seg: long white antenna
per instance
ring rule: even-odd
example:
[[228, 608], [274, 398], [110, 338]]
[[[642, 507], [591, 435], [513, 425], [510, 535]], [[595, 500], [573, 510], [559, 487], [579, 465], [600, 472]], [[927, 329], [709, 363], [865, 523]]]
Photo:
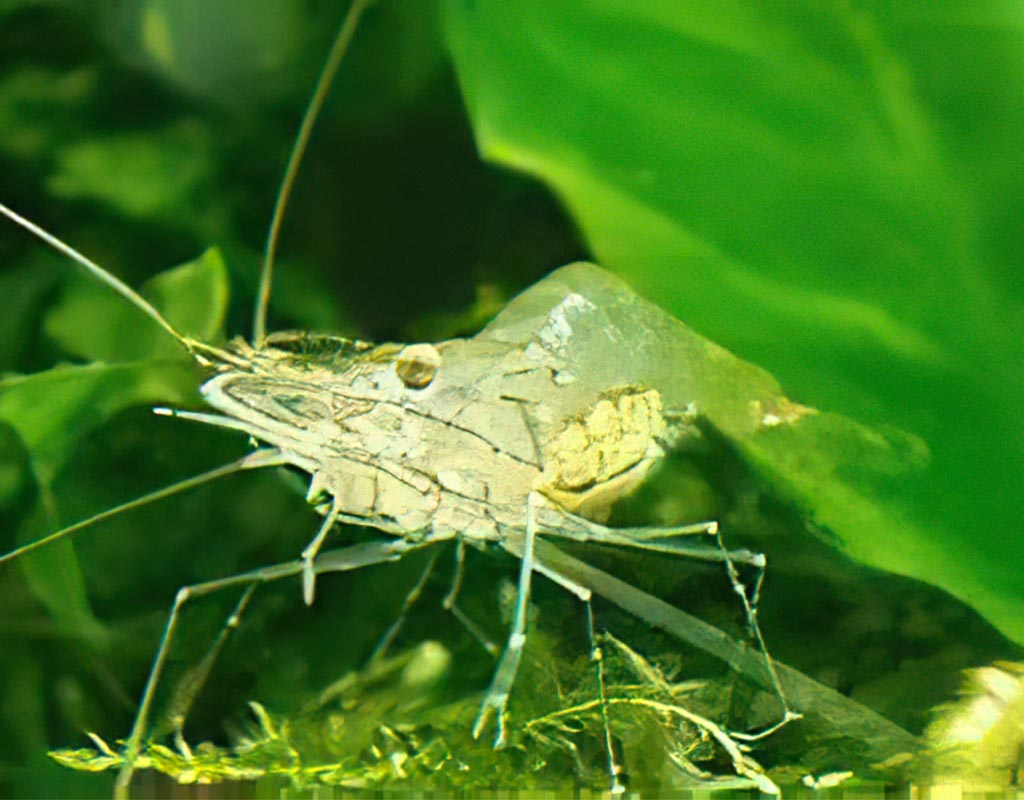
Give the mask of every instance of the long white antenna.
[[18, 214], [0, 202], [0, 213], [41, 240], [52, 248], [74, 261], [153, 319], [174, 338], [191, 351], [193, 342], [177, 331], [163, 315], [150, 303], [138, 293], [114, 275], [59, 239], [37, 225]]
[[314, 93], [308, 105], [290, 155], [278, 193], [268, 233], [253, 319], [253, 347], [261, 349], [266, 333], [266, 321], [272, 284], [273, 268], [281, 226], [288, 201], [314, 126], [323, 106], [327, 94], [348, 49], [360, 19], [370, 0], [353, 0], [318, 79]]

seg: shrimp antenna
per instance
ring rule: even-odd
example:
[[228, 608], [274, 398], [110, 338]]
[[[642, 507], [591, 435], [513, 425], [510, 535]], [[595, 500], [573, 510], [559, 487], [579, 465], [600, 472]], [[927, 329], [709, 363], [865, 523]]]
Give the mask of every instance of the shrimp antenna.
[[181, 333], [148, 301], [137, 292], [114, 275], [76, 250], [42, 228], [17, 213], [0, 202], [0, 213], [41, 240], [50, 247], [74, 261], [154, 320], [166, 331], [191, 352], [195, 343]]
[[313, 128], [319, 116], [332, 83], [349, 48], [360, 19], [371, 0], [353, 0], [317, 81], [316, 87], [304, 114], [298, 134], [295, 139], [276, 199], [266, 241], [259, 285], [253, 319], [253, 346], [259, 350], [266, 339], [266, 320], [272, 285], [273, 267], [283, 218], [301, 162], [309, 143]]

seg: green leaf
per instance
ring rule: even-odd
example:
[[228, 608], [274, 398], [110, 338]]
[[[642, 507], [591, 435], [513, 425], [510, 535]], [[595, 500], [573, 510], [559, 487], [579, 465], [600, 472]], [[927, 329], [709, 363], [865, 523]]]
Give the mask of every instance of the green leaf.
[[[176, 220], [191, 221], [210, 181], [212, 169], [210, 132], [199, 123], [184, 121], [155, 132], [127, 132], [87, 138], [66, 145], [58, 150], [55, 170], [49, 180], [49, 190], [58, 197], [101, 201], [130, 217], [150, 220], [159, 217]], [[213, 221], [205, 220], [206, 226], [213, 226]]]
[[35, 317], [44, 304], [46, 295], [56, 282], [51, 262], [33, 258], [22, 263], [0, 276], [0, 296], [5, 297], [5, 312], [0, 319], [0, 340], [5, 344], [0, 353], [0, 372], [14, 370], [33, 344], [35, 329]]
[[44, 159], [62, 139], [55, 132], [59, 129], [64, 132], [64, 139], [81, 128], [83, 110], [89, 97], [96, 91], [97, 73], [89, 69], [61, 72], [39, 67], [27, 67], [13, 71], [0, 82], [0, 119], [8, 120], [4, 129], [9, 132], [0, 143], [2, 151], [22, 159]]
[[818, 430], [785, 431], [745, 450], [785, 495], [796, 500], [853, 555], [869, 564], [931, 582], [973, 605], [1008, 636], [1024, 641], [1024, 585], [1007, 565], [1024, 561], [1024, 537], [1017, 535], [1024, 504], [1019, 464], [1024, 463], [1024, 313], [1018, 259], [1021, 244], [1018, 208], [1024, 157], [1015, 141], [1024, 122], [1021, 82], [1023, 9], [1006, 3], [953, 4], [801, 3], [781, 5], [644, 0], [634, 4], [545, 2], [448, 4], [447, 32], [480, 148], [486, 157], [544, 178], [565, 200], [598, 259], [701, 333], [770, 371], [798, 401], [846, 415], [875, 430], [901, 429], [932, 457], [925, 476], [903, 471], [882, 484], [849, 472], [856, 454]]
[[[76, 291], [50, 318], [49, 327], [52, 335], [70, 350], [99, 360], [85, 365], [60, 365], [33, 375], [11, 375], [0, 380], [0, 418], [16, 430], [27, 451], [32, 472], [39, 487], [40, 500], [17, 534], [19, 543], [28, 543], [75, 521], [61, 515], [61, 498], [53, 492], [57, 477], [80, 441], [125, 408], [144, 403], [189, 403], [195, 400], [196, 372], [183, 349], [136, 310], [125, 309], [119, 298]], [[197, 260], [157, 276], [148, 287], [155, 303], [181, 331], [211, 339], [222, 324], [227, 298], [226, 268], [216, 251], [209, 251]], [[93, 640], [103, 636], [102, 626], [93, 618], [72, 544], [66, 540], [20, 559], [35, 595], [65, 628]], [[110, 304], [109, 314], [102, 305]]]
[[[182, 357], [182, 347], [161, 328], [128, 302], [91, 277], [75, 272], [61, 301], [46, 317], [45, 328], [48, 335], [65, 351], [89, 360], [111, 362]], [[201, 341], [210, 341], [220, 333], [228, 304], [228, 277], [226, 265], [218, 249], [212, 247], [196, 260], [163, 272], [142, 286], [139, 293], [161, 310], [181, 333]]]

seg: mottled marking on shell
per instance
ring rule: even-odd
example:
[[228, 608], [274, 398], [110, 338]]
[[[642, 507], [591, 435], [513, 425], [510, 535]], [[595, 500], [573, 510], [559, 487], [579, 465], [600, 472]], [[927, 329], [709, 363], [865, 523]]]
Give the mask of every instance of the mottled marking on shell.
[[442, 358], [436, 347], [430, 344], [414, 344], [406, 347], [396, 356], [395, 367], [397, 375], [408, 388], [421, 389], [429, 385], [433, 380], [442, 363]]
[[657, 390], [634, 387], [623, 387], [605, 393], [584, 413], [567, 421], [547, 448], [543, 478], [544, 491], [570, 510], [597, 513], [637, 487], [663, 451], [660, 442], [667, 435], [661, 396]]
[[465, 497], [482, 501], [486, 499], [486, 485], [483, 481], [456, 470], [442, 469], [437, 472], [436, 479], [441, 488]]
[[372, 476], [367, 474], [356, 474], [349, 479], [333, 487], [333, 493], [338, 504], [350, 513], [363, 516], [369, 516], [373, 513], [376, 502], [378, 487]]

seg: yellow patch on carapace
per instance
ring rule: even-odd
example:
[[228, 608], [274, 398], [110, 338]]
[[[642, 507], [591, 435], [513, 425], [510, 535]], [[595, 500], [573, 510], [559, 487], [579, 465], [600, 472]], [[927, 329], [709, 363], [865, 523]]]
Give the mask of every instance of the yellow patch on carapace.
[[581, 414], [568, 420], [546, 448], [540, 491], [569, 510], [597, 520], [605, 517], [612, 504], [635, 489], [664, 452], [660, 443], [667, 432], [660, 392], [638, 387], [621, 387], [602, 394], [596, 402]]

